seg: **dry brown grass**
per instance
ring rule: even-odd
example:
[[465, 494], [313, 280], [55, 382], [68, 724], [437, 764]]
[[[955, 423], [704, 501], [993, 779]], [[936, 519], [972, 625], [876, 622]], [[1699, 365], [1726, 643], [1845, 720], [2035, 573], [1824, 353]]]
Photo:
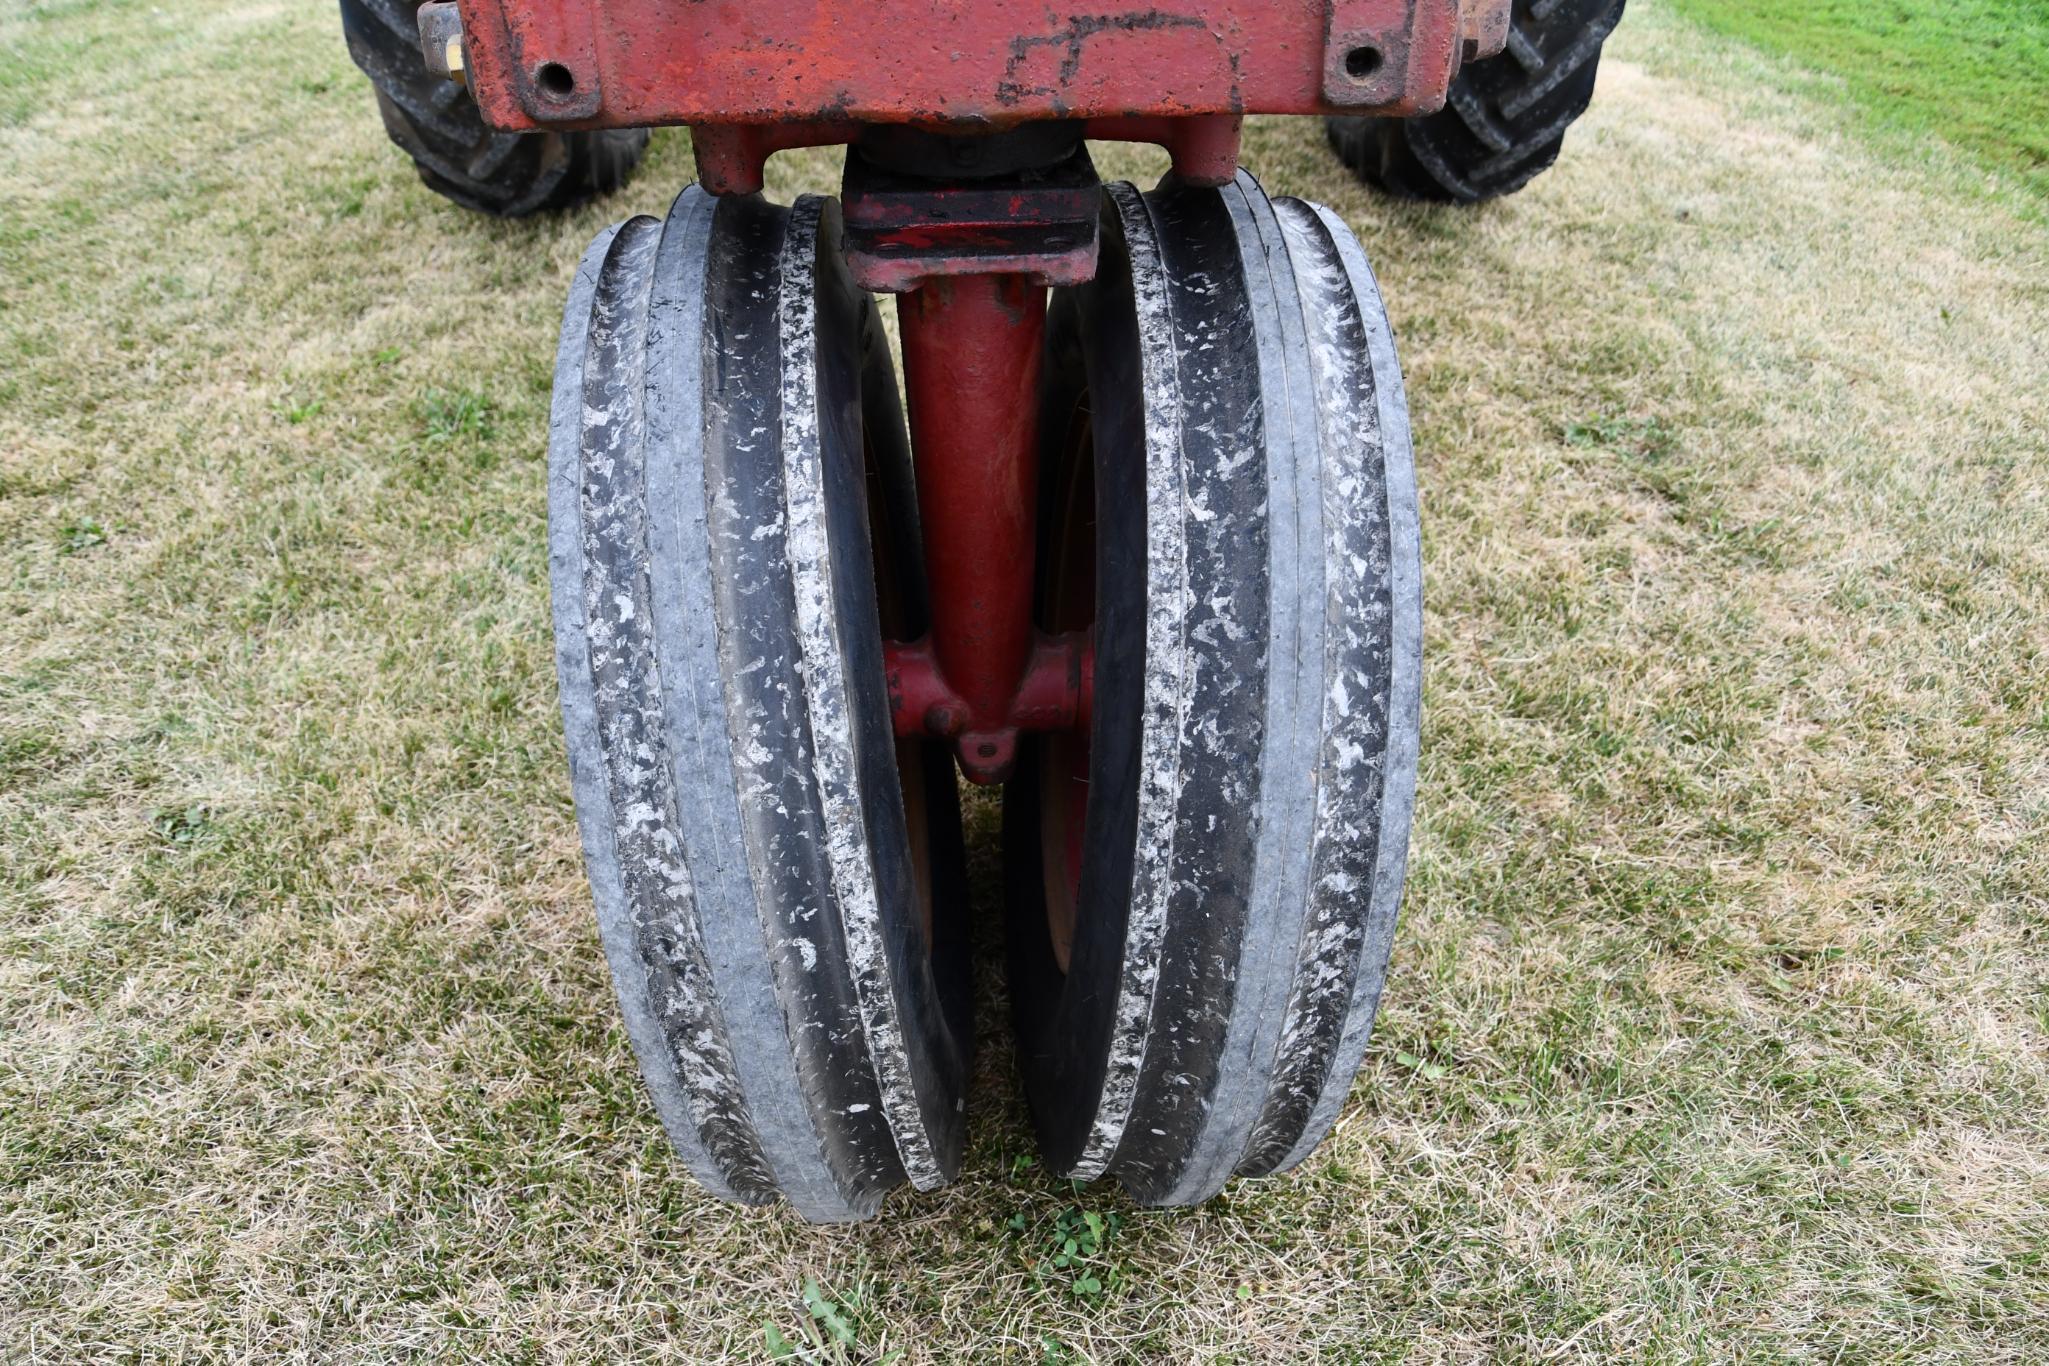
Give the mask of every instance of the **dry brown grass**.
[[[618, 1031], [577, 863], [549, 664], [540, 454], [555, 311], [577, 251], [604, 220], [659, 208], [688, 173], [685, 140], [670, 134], [627, 194], [558, 222], [494, 226], [441, 207], [385, 145], [326, 6], [196, 0], [172, 6], [49, 0], [0, 13], [0, 1111], [0, 1314], [12, 1356], [59, 1359], [759, 1357], [765, 1322], [796, 1335], [807, 1276], [844, 1304], [867, 1352], [915, 1360], [1305, 1360], [1655, 1357], [2040, 1360], [2049, 1354], [2049, 461], [2049, 242], [2037, 205], [1937, 150], [1858, 140], [1778, 69], [1702, 39], [1639, 0], [1560, 168], [1508, 204], [1468, 213], [1394, 208], [1346, 182], [1306, 123], [1257, 125], [1247, 155], [1270, 185], [1335, 203], [1368, 243], [1395, 314], [1419, 424], [1430, 573], [1428, 733], [1412, 889], [1378, 1045], [1334, 1141], [1304, 1169], [1187, 1213], [1135, 1213], [1110, 1190], [1067, 1191], [1033, 1171], [991, 984], [967, 1176], [946, 1194], [896, 1197], [879, 1224], [824, 1231], [703, 1198], [665, 1151]], [[1096, 1301], [1037, 1268], [1061, 1212], [1120, 1212]], [[785, 157], [774, 189], [830, 188], [827, 157]], [[985, 900], [994, 856], [986, 808], [976, 845]]]

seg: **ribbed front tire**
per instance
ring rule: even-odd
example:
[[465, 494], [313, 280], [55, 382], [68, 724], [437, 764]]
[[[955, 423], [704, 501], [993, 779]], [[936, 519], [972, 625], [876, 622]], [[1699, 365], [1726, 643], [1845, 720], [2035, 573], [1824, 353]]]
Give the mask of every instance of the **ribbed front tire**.
[[1233, 1174], [1263, 1175], [1298, 1163], [1328, 1132], [1362, 1058], [1386, 968], [1404, 873], [1418, 744], [1421, 612], [1418, 530], [1407, 418], [1390, 332], [1360, 246], [1333, 214], [1297, 200], [1272, 201], [1244, 174], [1224, 189], [1108, 187], [1099, 272], [1089, 285], [1057, 292], [1049, 317], [1040, 608], [1044, 630], [1094, 630], [1094, 701], [1087, 739], [1038, 739], [1004, 801], [1010, 968], [1022, 1070], [1041, 1147], [1052, 1170], [1084, 1180], [1110, 1173], [1143, 1203], [1181, 1205], [1211, 1198]]
[[786, 209], [749, 196], [717, 199], [692, 186], [661, 221], [639, 216], [600, 236], [580, 266], [565, 317], [551, 418], [550, 533], [558, 670], [576, 807], [599, 926], [628, 1033], [673, 1146], [708, 1190], [753, 1204], [783, 1196], [809, 1220], [867, 1218], [895, 1184], [936, 1187], [957, 1173], [962, 1151], [969, 1006], [959, 823], [950, 760], [894, 737], [881, 662], [884, 621], [915, 636], [925, 600], [902, 414], [874, 302], [850, 283], [840, 256], [838, 207], [813, 195]]

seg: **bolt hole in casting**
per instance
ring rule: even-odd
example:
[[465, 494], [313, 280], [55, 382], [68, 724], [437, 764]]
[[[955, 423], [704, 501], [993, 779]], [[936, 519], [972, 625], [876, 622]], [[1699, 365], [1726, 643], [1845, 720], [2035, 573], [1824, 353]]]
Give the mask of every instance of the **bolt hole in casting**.
[[1384, 56], [1378, 48], [1368, 45], [1361, 45], [1350, 49], [1345, 53], [1344, 64], [1347, 74], [1357, 80], [1364, 80], [1377, 74], [1384, 64]]
[[558, 62], [544, 62], [538, 66], [535, 72], [535, 84], [544, 95], [557, 100], [567, 99], [575, 95], [577, 83], [574, 75], [568, 67]]
[[[1027, 121], [1008, 133], [894, 122], [706, 128], [696, 141], [704, 178], [666, 212], [609, 228], [584, 256], [565, 316], [551, 425], [550, 530], [559, 673], [579, 821], [604, 943], [635, 1052], [676, 1150], [707, 1189], [748, 1203], [783, 1198], [811, 1220], [866, 1218], [897, 1184], [934, 1188], [959, 1174], [968, 1106], [970, 918], [1002, 915], [1019, 1072], [1048, 1168], [1080, 1180], [1112, 1175], [1141, 1203], [1183, 1206], [1301, 1161], [1331, 1128], [1364, 1054], [1389, 956], [1406, 859], [1420, 721], [1420, 548], [1406, 406], [1391, 334], [1363, 248], [1329, 210], [1267, 193], [1236, 164], [1236, 111], [1195, 118], [1113, 116]], [[959, 780], [1001, 789], [1002, 906], [967, 904]], [[850, 142], [841, 194], [777, 206], [758, 193], [760, 162], [777, 147]], [[1176, 168], [1152, 191], [1096, 179], [1085, 137], [1162, 142]], [[1338, 59], [1352, 78], [1395, 78], [1382, 47], [1355, 45]], [[877, 293], [896, 295], [902, 389], [878, 322]], [[541, 91], [603, 100], [551, 62], [535, 70]], [[1429, 50], [1455, 52], [1462, 29], [1446, 20]], [[1415, 13], [1459, 20], [1457, 6], [1417, 0]]]

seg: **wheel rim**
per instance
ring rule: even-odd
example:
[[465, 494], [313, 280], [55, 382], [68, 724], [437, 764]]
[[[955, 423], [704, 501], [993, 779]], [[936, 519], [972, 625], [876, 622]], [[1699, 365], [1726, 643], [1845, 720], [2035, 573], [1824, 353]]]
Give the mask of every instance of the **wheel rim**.
[[[1048, 471], [1042, 515], [1040, 628], [1055, 634], [1089, 630], [1095, 618], [1096, 533], [1093, 429], [1086, 394], [1069, 415], [1056, 466]], [[1080, 888], [1090, 773], [1090, 741], [1086, 731], [1078, 728], [1045, 737], [1038, 746], [1040, 822], [1046, 926], [1053, 957], [1062, 975], [1070, 966]]]

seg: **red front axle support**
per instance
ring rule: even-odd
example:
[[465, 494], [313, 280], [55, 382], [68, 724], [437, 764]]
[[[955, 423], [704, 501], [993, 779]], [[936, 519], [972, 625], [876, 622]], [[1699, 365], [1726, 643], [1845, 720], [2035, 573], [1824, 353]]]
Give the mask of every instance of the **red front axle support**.
[[1062, 729], [1087, 722], [1092, 671], [1085, 637], [1041, 637], [1032, 621], [1036, 528], [1040, 356], [1045, 324], [1046, 291], [1025, 275], [985, 274], [936, 279], [897, 299], [923, 544], [931, 597], [931, 634], [925, 641], [893, 644], [886, 650], [890, 697], [898, 734], [939, 736], [952, 742], [964, 775], [978, 784], [1001, 783], [1014, 768], [1019, 730]]
[[[1419, 114], [1441, 107], [1460, 64], [1500, 52], [1509, 37], [1511, 0], [1160, 0], [1123, 8], [1060, 0], [800, 0], [702, 4], [663, 0], [432, 0], [421, 9], [430, 58], [446, 65], [451, 38], [460, 38], [461, 69], [488, 124], [503, 130], [691, 125], [702, 181], [715, 195], [759, 192], [765, 159], [779, 149], [844, 142], [879, 151], [897, 125], [965, 140], [1013, 135], [1031, 125], [1063, 125], [1086, 137], [1159, 142], [1172, 151], [1175, 174], [1191, 184], [1226, 184], [1236, 171], [1240, 118], [1257, 113]], [[896, 733], [948, 739], [970, 781], [1000, 783], [1014, 768], [1019, 732], [1087, 725], [1092, 670], [1087, 637], [1046, 638], [1034, 630], [1039, 373], [1048, 284], [1085, 279], [1094, 255], [1066, 238], [1060, 196], [1041, 186], [992, 211], [986, 178], [964, 193], [941, 159], [933, 164], [932, 222], [904, 219], [902, 168], [883, 156], [866, 185], [875, 222], [847, 221], [874, 239], [848, 261], [864, 289], [899, 290], [899, 313], [932, 616], [927, 638], [886, 646]]]

